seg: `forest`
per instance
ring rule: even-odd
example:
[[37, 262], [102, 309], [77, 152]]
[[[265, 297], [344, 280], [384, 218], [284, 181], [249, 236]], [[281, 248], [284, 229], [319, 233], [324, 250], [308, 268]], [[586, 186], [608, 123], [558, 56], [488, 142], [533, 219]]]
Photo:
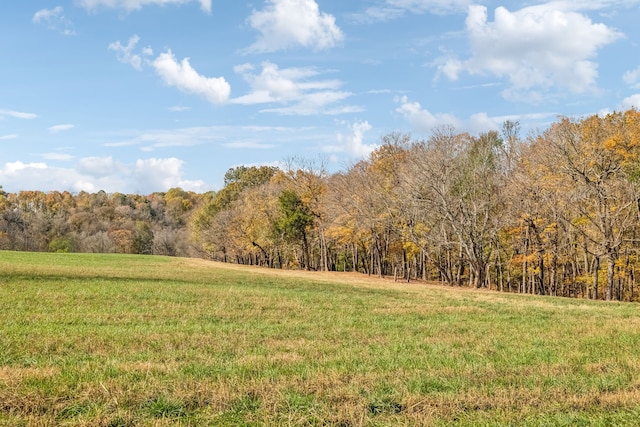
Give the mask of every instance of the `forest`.
[[0, 189], [0, 249], [23, 251], [130, 253], [193, 257], [274, 268], [356, 272], [405, 280], [435, 280], [451, 285], [523, 293], [593, 299], [640, 301], [635, 271], [640, 267], [640, 112], [633, 110], [579, 118], [560, 117], [545, 130], [522, 138], [518, 122], [506, 121], [500, 130], [473, 135], [448, 127], [435, 128], [427, 139], [415, 139], [407, 133], [386, 134], [369, 157], [335, 173], [329, 173], [324, 160], [289, 159], [284, 167], [246, 166], [234, 167], [225, 174], [223, 189], [201, 195], [178, 188], [148, 195], [25, 191], [10, 194]]

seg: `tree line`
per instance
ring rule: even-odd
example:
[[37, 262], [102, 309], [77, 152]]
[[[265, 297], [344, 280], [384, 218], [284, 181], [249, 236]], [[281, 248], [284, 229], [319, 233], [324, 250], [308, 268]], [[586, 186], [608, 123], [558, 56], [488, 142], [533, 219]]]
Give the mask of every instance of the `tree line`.
[[381, 138], [380, 145], [369, 157], [337, 173], [329, 173], [322, 160], [292, 159], [283, 167], [235, 167], [226, 172], [222, 190], [198, 195], [177, 188], [147, 196], [99, 193], [89, 194], [22, 192], [11, 195], [0, 191], [0, 245], [1, 249], [147, 253], [180, 256], [201, 256], [220, 261], [280, 268], [358, 272], [407, 280], [438, 280], [453, 286], [485, 287], [499, 291], [598, 299], [635, 301], [640, 297], [636, 279], [640, 241], [640, 112], [631, 110], [577, 119], [562, 117], [542, 132], [521, 138], [518, 122], [506, 121], [500, 130], [473, 135], [447, 127], [436, 128], [427, 139], [413, 139], [409, 134], [391, 133]]
[[103, 191], [92, 193], [83, 192], [72, 194], [66, 191], [62, 192], [21, 191], [17, 193], [6, 193], [0, 188], [0, 250], [32, 251], [158, 254], [172, 256], [197, 256], [198, 252], [190, 243], [188, 224], [190, 214], [204, 196], [174, 188], [164, 193], [154, 193], [147, 196], [117, 193], [108, 194]]

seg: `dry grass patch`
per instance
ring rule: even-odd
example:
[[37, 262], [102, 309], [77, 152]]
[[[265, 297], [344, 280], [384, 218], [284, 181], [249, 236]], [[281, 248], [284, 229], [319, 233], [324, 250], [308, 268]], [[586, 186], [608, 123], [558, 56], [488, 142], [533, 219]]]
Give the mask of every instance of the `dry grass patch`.
[[0, 366], [0, 383], [6, 385], [12, 385], [31, 379], [41, 380], [54, 377], [55, 376], [60, 375], [60, 369], [57, 367], [46, 366], [48, 367], [34, 367], [12, 366]]

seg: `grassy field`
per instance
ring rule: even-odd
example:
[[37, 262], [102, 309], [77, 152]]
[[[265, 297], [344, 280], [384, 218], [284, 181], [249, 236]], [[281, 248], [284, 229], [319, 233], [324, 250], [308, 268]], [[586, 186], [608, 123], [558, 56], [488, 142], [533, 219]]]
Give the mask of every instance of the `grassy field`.
[[401, 284], [354, 275], [272, 271], [221, 265], [199, 260], [140, 256], [0, 252], [0, 426], [88, 426], [253, 425], [312, 426], [463, 425], [584, 426], [637, 425], [640, 415], [640, 305], [498, 294], [420, 284]]

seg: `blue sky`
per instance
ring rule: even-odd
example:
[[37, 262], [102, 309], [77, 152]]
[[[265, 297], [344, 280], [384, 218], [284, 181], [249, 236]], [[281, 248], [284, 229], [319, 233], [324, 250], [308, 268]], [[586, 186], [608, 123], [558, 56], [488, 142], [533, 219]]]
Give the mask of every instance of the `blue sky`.
[[560, 115], [580, 116], [640, 106], [640, 0], [508, 1], [439, 0], [50, 0], [6, 1], [0, 8], [0, 55], [0, 183], [6, 191], [35, 190], [102, 191], [146, 194], [178, 186], [198, 192], [220, 189], [226, 169], [240, 165], [279, 165], [289, 158], [326, 159], [331, 171], [340, 170], [368, 155], [387, 133], [409, 133], [415, 138], [427, 138], [434, 126], [449, 125], [475, 134], [500, 127], [504, 119], [520, 120], [523, 136], [544, 129]]

